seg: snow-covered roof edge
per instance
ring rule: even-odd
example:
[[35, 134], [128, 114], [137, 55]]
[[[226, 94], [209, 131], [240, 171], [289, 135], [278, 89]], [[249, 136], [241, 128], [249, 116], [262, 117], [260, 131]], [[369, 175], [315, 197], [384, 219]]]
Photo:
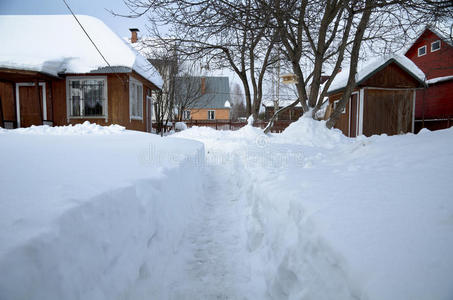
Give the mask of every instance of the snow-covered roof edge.
[[[358, 70], [356, 74], [356, 84], [358, 85], [362, 83], [368, 79], [376, 73], [392, 63], [396, 64], [424, 86], [427, 86], [425, 81], [426, 77], [423, 71], [420, 70], [417, 65], [405, 56], [398, 54], [394, 54], [389, 56], [380, 57], [371, 61]], [[349, 70], [346, 70], [338, 74], [337, 74], [330, 87], [327, 94], [331, 94], [339, 91], [346, 87], [349, 74]]]
[[453, 75], [449, 75], [451, 76], [446, 76], [434, 78], [427, 80], [427, 84], [430, 85], [442, 82], [453, 80]]

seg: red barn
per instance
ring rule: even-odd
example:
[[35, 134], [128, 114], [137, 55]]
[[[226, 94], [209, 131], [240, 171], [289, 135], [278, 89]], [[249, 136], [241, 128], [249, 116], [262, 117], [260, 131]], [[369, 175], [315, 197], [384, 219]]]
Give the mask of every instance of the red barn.
[[427, 27], [421, 33], [412, 45], [411, 45], [404, 55], [414, 62], [426, 75], [428, 86], [427, 90], [418, 90], [416, 96], [415, 121], [415, 131], [417, 132], [422, 128], [427, 128], [433, 130], [447, 128], [453, 125], [453, 47], [452, 40], [433, 29]]

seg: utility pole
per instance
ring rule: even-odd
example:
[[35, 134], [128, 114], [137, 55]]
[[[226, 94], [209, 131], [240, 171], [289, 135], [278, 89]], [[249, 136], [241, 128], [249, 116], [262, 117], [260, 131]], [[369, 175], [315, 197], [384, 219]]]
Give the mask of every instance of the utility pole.
[[[278, 47], [277, 52], [277, 77], [276, 94], [276, 98], [275, 96], [273, 100], [274, 102], [274, 113], [278, 111], [279, 107], [279, 101], [280, 83], [280, 47]], [[276, 119], [277, 121], [278, 119], [278, 115]]]

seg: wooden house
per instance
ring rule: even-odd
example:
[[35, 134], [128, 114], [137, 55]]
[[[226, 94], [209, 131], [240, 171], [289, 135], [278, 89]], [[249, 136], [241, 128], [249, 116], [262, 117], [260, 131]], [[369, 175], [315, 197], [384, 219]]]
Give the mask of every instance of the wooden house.
[[[341, 130], [346, 136], [353, 137], [360, 135], [370, 136], [376, 134], [386, 134], [391, 135], [410, 132], [414, 131], [415, 93], [417, 89], [423, 89], [425, 85], [423, 72], [412, 62], [404, 56], [394, 55], [386, 58], [380, 58], [370, 62], [359, 69], [356, 75], [356, 81], [357, 85], [347, 105], [335, 126]], [[348, 71], [343, 71], [337, 75], [328, 91], [329, 105], [326, 114], [326, 119], [340, 99], [347, 83]]]
[[187, 76], [177, 78], [176, 83], [176, 103], [185, 102], [184, 110], [182, 113], [182, 119], [185, 120], [202, 121], [229, 120], [231, 107], [230, 102], [230, 97], [229, 78], [225, 77], [207, 76], [209, 77]]
[[453, 125], [453, 44], [452, 39], [432, 28], [426, 27], [408, 48], [404, 55], [413, 61], [426, 75], [428, 86], [426, 90], [417, 91], [416, 97], [415, 116], [415, 131], [417, 132], [422, 128], [427, 128], [433, 130], [447, 128]]
[[33, 125], [63, 125], [80, 123], [88, 121], [103, 125], [118, 124], [134, 130], [151, 131], [151, 118], [152, 96], [161, 89], [162, 81], [159, 75], [148, 61], [130, 47], [101, 21], [90, 16], [76, 16], [88, 34], [86, 35], [72, 15], [41, 15], [37, 16], [0, 16], [0, 92], [0, 125], [7, 128], [26, 127]]

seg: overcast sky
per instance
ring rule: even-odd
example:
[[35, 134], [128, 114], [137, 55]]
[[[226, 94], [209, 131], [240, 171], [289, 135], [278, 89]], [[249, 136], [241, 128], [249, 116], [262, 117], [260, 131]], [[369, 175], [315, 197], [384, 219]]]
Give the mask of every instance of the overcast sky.
[[[112, 30], [122, 37], [127, 37], [130, 35], [129, 28], [135, 27], [140, 29], [141, 34], [147, 35], [145, 24], [146, 22], [146, 17], [135, 18], [133, 19], [113, 16], [108, 10], [112, 10], [119, 13], [128, 14], [128, 9], [122, 0], [66, 0], [72, 9], [76, 14], [83, 14], [93, 16], [98, 18], [108, 25]], [[68, 14], [70, 13], [62, 0], [0, 0], [0, 14]]]

